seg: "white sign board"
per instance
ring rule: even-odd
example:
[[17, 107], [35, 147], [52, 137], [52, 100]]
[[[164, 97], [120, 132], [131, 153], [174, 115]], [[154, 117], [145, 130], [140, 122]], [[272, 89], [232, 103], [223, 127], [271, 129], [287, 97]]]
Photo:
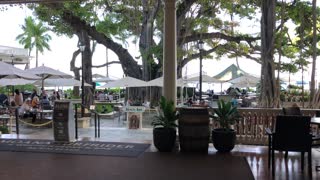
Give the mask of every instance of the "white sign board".
[[124, 111], [127, 112], [132, 112], [141, 113], [145, 111], [145, 107], [143, 106], [126, 106], [125, 108], [124, 106]]

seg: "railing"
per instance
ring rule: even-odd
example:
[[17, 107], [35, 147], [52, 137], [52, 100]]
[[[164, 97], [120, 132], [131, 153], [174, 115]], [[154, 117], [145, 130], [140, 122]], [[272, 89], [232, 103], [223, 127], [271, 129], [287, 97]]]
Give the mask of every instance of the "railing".
[[[234, 125], [234, 129], [236, 130], [237, 134], [237, 144], [263, 145], [267, 145], [267, 136], [265, 133], [265, 128], [269, 128], [273, 131], [275, 123], [276, 116], [282, 113], [282, 109], [278, 108], [238, 108], [238, 110], [243, 117], [243, 119], [238, 124]], [[303, 116], [304, 115], [315, 116], [316, 111], [320, 111], [320, 109], [302, 109]], [[312, 124], [312, 132], [319, 132], [318, 126]], [[212, 128], [219, 127], [218, 123], [212, 122]]]

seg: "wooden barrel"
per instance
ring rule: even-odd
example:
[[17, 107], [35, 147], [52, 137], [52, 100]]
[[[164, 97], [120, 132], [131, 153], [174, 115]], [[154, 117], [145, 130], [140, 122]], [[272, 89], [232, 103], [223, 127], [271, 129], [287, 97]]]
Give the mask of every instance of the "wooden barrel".
[[208, 152], [208, 147], [210, 135], [209, 124], [209, 118], [208, 109], [206, 108], [198, 108], [192, 107], [194, 108], [182, 108], [179, 110], [178, 131], [179, 135], [180, 151], [185, 152]]

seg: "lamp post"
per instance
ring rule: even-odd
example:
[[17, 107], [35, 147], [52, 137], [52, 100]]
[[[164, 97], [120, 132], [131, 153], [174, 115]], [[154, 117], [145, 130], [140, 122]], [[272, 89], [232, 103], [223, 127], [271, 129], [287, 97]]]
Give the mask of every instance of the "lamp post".
[[82, 76], [81, 74], [82, 78], [81, 76], [81, 117], [85, 116], [84, 115], [84, 106], [83, 108], [84, 104], [84, 65], [83, 67], [84, 62], [84, 58], [83, 53], [85, 49], [85, 45], [81, 42], [79, 40], [78, 46], [80, 50], [82, 55], [81, 68], [82, 74], [81, 72]]
[[198, 45], [200, 56], [200, 65], [199, 80], [199, 99], [201, 103], [202, 97], [202, 55], [203, 45], [204, 43], [201, 39], [198, 43]]

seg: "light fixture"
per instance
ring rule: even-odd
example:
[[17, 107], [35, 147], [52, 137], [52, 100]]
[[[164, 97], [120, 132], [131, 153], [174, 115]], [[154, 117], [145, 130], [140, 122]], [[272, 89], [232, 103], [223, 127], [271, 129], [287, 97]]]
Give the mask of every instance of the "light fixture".
[[82, 78], [81, 76], [81, 91], [82, 89], [81, 94], [81, 117], [85, 116], [84, 115], [84, 98], [85, 100], [84, 93], [85, 93], [84, 90], [84, 58], [83, 53], [85, 49], [85, 46], [79, 39], [78, 44], [79, 45], [77, 45], [80, 50], [82, 54], [81, 69], [82, 73], [81, 74]]
[[198, 44], [200, 59], [200, 65], [199, 80], [199, 103], [201, 103], [202, 99], [202, 55], [203, 45], [204, 43], [201, 39], [199, 42], [198, 40]]
[[85, 46], [80, 40], [78, 43], [78, 47], [82, 53], [83, 51], [84, 53], [85, 47]]
[[199, 50], [203, 50], [203, 47], [204, 43], [201, 39], [198, 43], [198, 46]]

